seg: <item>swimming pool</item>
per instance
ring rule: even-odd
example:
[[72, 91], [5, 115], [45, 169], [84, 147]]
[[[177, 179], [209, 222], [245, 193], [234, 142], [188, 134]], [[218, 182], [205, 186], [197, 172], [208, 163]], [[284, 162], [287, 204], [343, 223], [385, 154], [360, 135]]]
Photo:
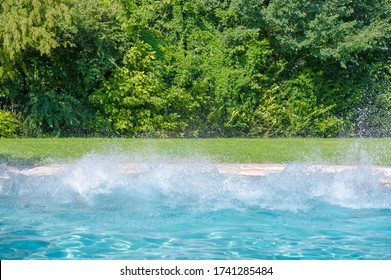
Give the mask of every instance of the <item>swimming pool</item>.
[[271, 259], [391, 259], [391, 189], [380, 182], [379, 177], [367, 165], [337, 172], [323, 172], [318, 168], [308, 172], [307, 164], [290, 164], [281, 172], [264, 176], [242, 176], [235, 174], [224, 174], [213, 168], [205, 168], [209, 163], [170, 165], [165, 162], [151, 163], [151, 168], [140, 172], [123, 172], [120, 167], [122, 163], [103, 156], [91, 155], [53, 175], [26, 175], [4, 166], [0, 169], [0, 259]]

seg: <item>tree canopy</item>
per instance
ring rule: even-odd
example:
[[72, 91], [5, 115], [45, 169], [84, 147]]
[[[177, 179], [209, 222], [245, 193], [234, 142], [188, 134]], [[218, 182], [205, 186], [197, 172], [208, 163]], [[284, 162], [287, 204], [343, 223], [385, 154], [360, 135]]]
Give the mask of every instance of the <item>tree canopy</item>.
[[390, 45], [391, 23], [391, 0], [327, 0], [310, 1], [288, 0], [78, 0], [3, 0], [0, 9], [0, 137], [56, 135], [60, 136], [189, 137], [284, 137], [391, 136]]

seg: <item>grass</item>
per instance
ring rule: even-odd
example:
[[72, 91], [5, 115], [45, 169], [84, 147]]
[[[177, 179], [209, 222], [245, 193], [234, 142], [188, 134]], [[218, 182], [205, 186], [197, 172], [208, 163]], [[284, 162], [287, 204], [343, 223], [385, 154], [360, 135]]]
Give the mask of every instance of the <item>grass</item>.
[[129, 139], [119, 138], [115, 139], [95, 138], [45, 138], [41, 139], [0, 139], [0, 163], [13, 164], [38, 164], [50, 161], [70, 161], [78, 159], [89, 153], [100, 153], [104, 154], [117, 153], [149, 157], [156, 155], [177, 158], [207, 158], [217, 162], [240, 163], [276, 163], [299, 162], [328, 163], [353, 163], [362, 162], [385, 165], [391, 165], [391, 138], [373, 139], [364, 139], [342, 138], [334, 139], [304, 138], [252, 139], [231, 138], [227, 139]]

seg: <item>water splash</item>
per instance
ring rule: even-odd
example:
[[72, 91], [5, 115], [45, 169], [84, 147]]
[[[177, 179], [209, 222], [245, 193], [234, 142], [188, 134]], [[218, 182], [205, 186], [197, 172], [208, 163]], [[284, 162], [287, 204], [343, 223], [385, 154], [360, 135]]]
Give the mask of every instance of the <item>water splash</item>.
[[282, 172], [261, 176], [243, 176], [227, 173], [222, 174], [216, 166], [206, 161], [199, 164], [182, 161], [173, 162], [156, 161], [131, 163], [124, 157], [90, 154], [74, 164], [65, 167], [52, 175], [25, 175], [2, 168], [0, 179], [0, 195], [2, 199], [16, 200], [20, 203], [43, 205], [73, 203], [86, 203], [92, 207], [111, 207], [135, 209], [139, 211], [162, 208], [175, 209], [186, 209], [186, 211], [214, 211], [222, 209], [234, 209], [242, 212], [249, 208], [296, 211], [312, 209], [324, 204], [350, 208], [380, 208], [391, 209], [391, 190], [380, 181], [381, 176], [369, 166], [365, 165], [337, 169], [331, 172], [332, 167], [324, 165], [318, 166], [303, 164], [289, 164]]
[[27, 170], [4, 167], [0, 168], [0, 258], [5, 259], [219, 259], [390, 259], [391, 241], [390, 237], [391, 189], [381, 182], [382, 175], [366, 164], [352, 167], [341, 167], [305, 164], [290, 164], [278, 172], [264, 176], [242, 176], [235, 172], [222, 172], [221, 167], [208, 161], [172, 160], [137, 160], [124, 156], [106, 156], [91, 154], [73, 164], [42, 167]]

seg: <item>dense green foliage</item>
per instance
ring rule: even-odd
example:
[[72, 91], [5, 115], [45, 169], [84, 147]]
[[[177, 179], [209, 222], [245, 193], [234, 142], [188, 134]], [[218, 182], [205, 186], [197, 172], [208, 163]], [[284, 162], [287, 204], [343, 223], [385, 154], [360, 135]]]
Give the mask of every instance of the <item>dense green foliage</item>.
[[17, 125], [16, 121], [9, 112], [5, 112], [0, 110], [0, 137], [11, 137], [15, 135], [17, 127]]
[[3, 0], [0, 7], [0, 121], [0, 136], [38, 136], [51, 135], [66, 136], [247, 137], [316, 136], [325, 137], [348, 136], [391, 136], [391, 60], [390, 56], [391, 12], [391, 0], [327, 0], [311, 1], [289, 0], [76, 0]]

